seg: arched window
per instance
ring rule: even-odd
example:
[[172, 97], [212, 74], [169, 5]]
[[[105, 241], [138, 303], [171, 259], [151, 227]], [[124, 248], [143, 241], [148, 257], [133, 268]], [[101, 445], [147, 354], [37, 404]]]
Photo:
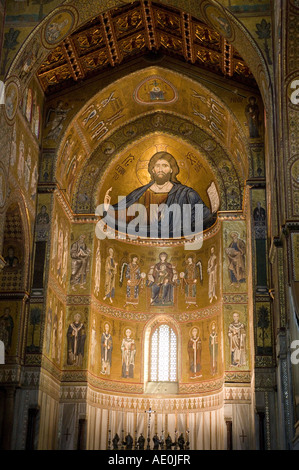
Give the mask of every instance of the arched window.
[[155, 329], [152, 334], [150, 340], [150, 361], [149, 380], [152, 382], [177, 382], [177, 336], [174, 330], [168, 324], [162, 324]]

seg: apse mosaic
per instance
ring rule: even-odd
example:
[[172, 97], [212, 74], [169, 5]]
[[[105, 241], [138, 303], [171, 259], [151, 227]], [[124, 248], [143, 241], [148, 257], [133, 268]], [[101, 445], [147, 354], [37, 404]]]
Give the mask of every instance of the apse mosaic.
[[[61, 169], [61, 173], [57, 175], [59, 181], [68, 187], [72, 178], [70, 177], [72, 169], [81, 169], [85, 154], [90, 154], [100, 146], [113, 131], [121, 126], [128, 118], [129, 109], [131, 119], [144, 113], [145, 106], [133, 100], [134, 90], [155, 73], [175, 87], [179, 84], [183, 78], [178, 74], [162, 69], [152, 67], [147, 70], [131, 75], [131, 80], [127, 81], [119, 80], [95, 96], [77, 115], [73, 123], [69, 126], [59, 147], [59, 165]], [[228, 111], [227, 107], [216, 98], [193, 81], [184, 79], [187, 86], [182, 87], [177, 101], [174, 105], [162, 99], [147, 103], [147, 112], [158, 110], [157, 101], [162, 109], [190, 116], [200, 128], [205, 130], [233, 154], [239, 171], [244, 176], [248, 170], [248, 161], [245, 157], [247, 153], [244, 131], [236, 124], [234, 118]], [[49, 124], [49, 132], [46, 136], [46, 145], [49, 135], [53, 134], [52, 139], [60, 135], [67, 115], [70, 111], [70, 106], [62, 101], [56, 104], [56, 109], [52, 114], [53, 123]], [[182, 129], [182, 135], [188, 135], [192, 130], [191, 124], [185, 124], [186, 129]], [[113, 153], [114, 142], [104, 150], [107, 156]], [[163, 128], [163, 117], [156, 125]], [[70, 167], [69, 154], [75, 157]], [[134, 132], [134, 124], [130, 132]], [[247, 134], [245, 122], [243, 122]]]
[[[169, 162], [171, 175], [170, 180], [174, 187], [183, 188], [187, 187], [195, 190], [203, 202], [214, 214], [218, 209], [220, 205], [219, 191], [216, 186], [217, 182], [213, 174], [200, 155], [184, 142], [170, 136], [166, 136], [157, 134], [143, 139], [130, 148], [123, 154], [119, 156], [113, 164], [108, 167], [102, 178], [100, 191], [97, 197], [98, 203], [104, 202], [106, 193], [109, 197], [112, 205], [118, 202], [118, 197], [126, 195], [128, 202], [131, 194], [132, 201], [146, 204], [147, 197], [147, 189], [151, 188], [150, 183], [157, 180], [154, 167], [156, 160], [161, 161], [166, 158]], [[172, 203], [181, 203], [179, 196], [173, 196]], [[156, 203], [161, 203], [157, 198]], [[155, 203], [154, 200], [148, 203]]]
[[[145, 253], [143, 246], [121, 244], [117, 241], [108, 240], [96, 242], [94, 277], [94, 294], [97, 299], [108, 306], [115, 306], [119, 308], [134, 309], [145, 313], [169, 311], [170, 314], [185, 309], [193, 309], [216, 303], [220, 298], [219, 266], [221, 261], [220, 250], [220, 243], [219, 238], [204, 242], [202, 250], [196, 251], [185, 251], [183, 246], [170, 249], [165, 247], [158, 249], [153, 246], [148, 246]], [[86, 245], [82, 258], [88, 249]]]
[[[67, 237], [70, 241], [68, 247], [64, 246], [65, 230], [70, 226], [59, 202], [55, 197], [51, 249], [50, 288], [47, 302], [44, 353], [55, 364], [74, 370], [90, 368], [99, 380], [109, 381], [104, 387], [113, 390], [121, 390], [126, 383], [133, 383], [137, 391], [143, 381], [151, 383], [152, 376], [145, 375], [143, 359], [148, 342], [154, 333], [153, 327], [147, 326], [147, 321], [157, 315], [163, 314], [165, 328], [175, 332], [167, 340], [168, 353], [173, 355], [176, 373], [176, 380], [183, 384], [195, 384], [218, 379], [223, 375], [222, 348], [221, 290], [221, 232], [218, 227], [206, 240], [200, 250], [185, 250], [183, 244], [172, 247], [150, 245], [146, 248], [142, 244], [116, 240], [99, 240], [95, 234], [95, 224], [75, 224]], [[36, 308], [32, 306], [30, 330], [27, 346], [28, 351], [33, 350], [38, 341], [38, 313]], [[40, 226], [47, 226], [48, 216], [45, 196], [39, 200]], [[152, 363], [163, 356], [157, 343], [157, 359], [151, 358]], [[168, 325], [174, 319], [179, 322], [173, 331]], [[140, 183], [144, 177], [144, 166], [140, 165]], [[150, 147], [146, 153], [148, 159], [152, 152]], [[175, 345], [175, 354], [171, 353], [173, 341]], [[68, 305], [66, 315], [64, 309], [65, 301]], [[182, 172], [186, 179], [189, 172]], [[177, 367], [182, 360], [182, 369]], [[124, 381], [124, 385], [119, 384], [120, 379]], [[100, 188], [105, 193], [105, 185]], [[208, 387], [214, 386], [209, 382]]]
[[[73, 102], [66, 96], [49, 104], [45, 122], [45, 150], [42, 162], [42, 178], [51, 173], [54, 145], [63, 136], [59, 146], [56, 173], [59, 184], [66, 188], [63, 198], [55, 195], [53, 209], [45, 195], [38, 200], [37, 235], [41, 241], [47, 239], [49, 214], [53, 210], [51, 236], [49, 293], [47, 303], [47, 329], [46, 354], [51, 362], [75, 373], [88, 369], [105, 390], [139, 392], [160, 377], [178, 382], [178, 393], [194, 390], [206, 391], [219, 388], [225, 370], [233, 374], [237, 380], [250, 369], [248, 324], [246, 295], [248, 284], [247, 234], [244, 220], [219, 221], [216, 217], [221, 206], [234, 210], [241, 210], [241, 183], [248, 172], [244, 135], [251, 132], [254, 141], [259, 145], [262, 133], [256, 102], [251, 104], [253, 110], [246, 108], [247, 96], [239, 108], [243, 129], [235, 121], [224, 104], [190, 81], [190, 87], [177, 92], [180, 75], [152, 67], [144, 73], [132, 75], [124, 90], [121, 79], [95, 96], [74, 118]], [[141, 202], [144, 206], [167, 201], [172, 187], [186, 187], [201, 199], [213, 220], [205, 226], [203, 245], [198, 249], [187, 250], [180, 239], [161, 240], [155, 243], [146, 237], [142, 240], [98, 237], [97, 226], [100, 219], [90, 209], [106, 202], [121, 212], [120, 200], [125, 196], [130, 203]], [[168, 163], [166, 192], [157, 195], [154, 190], [157, 176], [156, 164], [165, 158]], [[182, 119], [172, 113], [168, 115], [158, 109], [158, 105], [171, 108], [174, 99], [178, 110], [183, 106], [197, 122]], [[66, 201], [72, 200], [77, 212], [86, 214], [85, 218], [72, 221]], [[37, 340], [38, 324], [30, 326], [32, 349]], [[126, 213], [123, 221], [126, 227], [131, 221]], [[170, 361], [162, 367], [163, 357], [171, 357]], [[231, 149], [230, 158], [224, 153], [223, 147]], [[134, 120], [146, 108], [147, 114]], [[151, 322], [161, 315], [164, 321]], [[129, 109], [133, 118], [127, 123]], [[33, 309], [32, 320], [37, 316]], [[62, 350], [58, 356], [58, 344]], [[152, 129], [148, 135], [149, 122]]]
[[[8, 120], [15, 121], [11, 150], [12, 174], [31, 205], [36, 205], [35, 242], [45, 243], [45, 259], [50, 267], [44, 278], [46, 302], [32, 301], [28, 309], [28, 325], [25, 348], [27, 359], [42, 352], [53, 369], [66, 372], [75, 382], [89, 372], [94, 385], [110, 391], [142, 393], [147, 383], [168, 380], [179, 384], [178, 393], [202, 393], [220, 388], [223, 384], [225, 371], [240, 381], [250, 369], [250, 322], [246, 296], [250, 280], [248, 255], [249, 245], [245, 221], [241, 214], [244, 202], [243, 183], [248, 176], [264, 176], [263, 109], [261, 98], [245, 87], [236, 90], [229, 85], [220, 95], [216, 83], [207, 88], [191, 79], [161, 67], [152, 66], [123, 78], [119, 74], [114, 82], [104, 79], [100, 91], [97, 83], [77, 94], [67, 91], [49, 98], [43, 112], [40, 89], [35, 81], [28, 82], [31, 72], [43, 53], [41, 43], [33, 38], [28, 41], [22, 56], [17, 58], [16, 69], [25, 86], [21, 107], [22, 116], [14, 117], [16, 96], [11, 89], [7, 112]], [[156, 181], [151, 162], [166, 155], [173, 178], [171, 184], [180, 185], [198, 195], [212, 216], [211, 223], [205, 226], [202, 248], [186, 250], [180, 239], [171, 243], [129, 240], [99, 239], [96, 233], [96, 206], [107, 200], [114, 206], [120, 196], [126, 196], [148, 208], [150, 204], [165, 202], [171, 190], [158, 195], [149, 189]], [[73, 7], [63, 7], [53, 14], [41, 28], [43, 44], [50, 53], [39, 69], [39, 79], [45, 91], [69, 79], [70, 69], [64, 62], [66, 47], [72, 53], [68, 40], [78, 19]], [[235, 34], [234, 26], [220, 8], [208, 5], [203, 10], [212, 27], [193, 26], [194, 43], [189, 52], [198, 64], [205, 61], [212, 71], [222, 71], [223, 35], [230, 40]], [[87, 25], [91, 35], [82, 30], [74, 34], [75, 47], [80, 53], [79, 75], [91, 72], [109, 63], [100, 29]], [[145, 47], [140, 15], [136, 12], [112, 17], [121, 57], [129, 57]], [[161, 7], [155, 13], [159, 44], [177, 54], [185, 54], [179, 38], [183, 24], [174, 16], [169, 19]], [[259, 356], [270, 355], [271, 333], [268, 305], [260, 301], [256, 311], [258, 316], [257, 345]], [[261, 253], [265, 199], [257, 192], [252, 213], [257, 244], [257, 253]], [[22, 245], [10, 247], [5, 241], [4, 253], [9, 265], [3, 272], [14, 283], [18, 264], [23, 263]], [[57, 178], [58, 188], [52, 193], [35, 194], [38, 175], [36, 139], [41, 138], [41, 117], [44, 113], [39, 179], [44, 188]], [[1, 330], [8, 349], [17, 321], [17, 313], [6, 311]], [[232, 69], [224, 72], [251, 79], [243, 59], [230, 49]], [[291, 174], [296, 183], [296, 168], [295, 164]], [[96, 58], [95, 51], [98, 46], [101, 50]], [[1, 197], [5, 201], [6, 187]]]
[[[110, 187], [119, 185], [126, 178], [126, 174], [136, 168], [136, 187], [140, 187], [141, 183], [137, 177], [140, 176], [141, 168], [138, 162], [140, 157], [136, 156], [136, 150], [142, 153], [144, 152], [148, 141], [153, 149], [151, 158], [155, 159], [153, 145], [156, 141], [157, 148], [164, 144], [164, 148], [171, 144], [174, 148], [178, 147], [182, 152], [173, 159], [178, 162], [180, 172], [177, 177], [178, 182], [186, 171], [190, 172], [194, 179], [198, 176], [196, 186], [201, 185], [204, 179], [203, 175], [211, 169], [214, 174], [214, 179], [208, 188], [203, 190], [199, 194], [206, 203], [211, 205], [212, 214], [220, 207], [224, 209], [241, 209], [241, 200], [243, 187], [236, 163], [224, 151], [221, 146], [211, 139], [208, 134], [187, 121], [172, 115], [166, 115], [159, 112], [152, 115], [147, 115], [121, 128], [105, 140], [101, 146], [83, 166], [76, 184], [71, 181], [71, 185], [75, 192], [73, 199], [73, 205], [79, 213], [93, 213], [100, 202], [98, 195], [98, 189], [104, 169], [112, 167], [110, 163], [116, 156], [119, 163], [115, 168]], [[143, 183], [148, 183], [151, 176], [148, 170], [148, 163], [142, 161], [143, 169]], [[207, 192], [209, 203], [204, 197]], [[163, 124], [163, 131], [159, 130]], [[204, 158], [206, 165], [202, 164]]]

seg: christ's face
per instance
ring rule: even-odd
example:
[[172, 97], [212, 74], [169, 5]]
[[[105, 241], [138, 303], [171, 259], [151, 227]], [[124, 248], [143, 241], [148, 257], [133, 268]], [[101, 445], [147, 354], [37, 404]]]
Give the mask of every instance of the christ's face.
[[168, 161], [164, 159], [159, 159], [155, 164], [152, 170], [154, 177], [155, 182], [158, 184], [163, 184], [170, 180], [172, 171], [172, 169]]

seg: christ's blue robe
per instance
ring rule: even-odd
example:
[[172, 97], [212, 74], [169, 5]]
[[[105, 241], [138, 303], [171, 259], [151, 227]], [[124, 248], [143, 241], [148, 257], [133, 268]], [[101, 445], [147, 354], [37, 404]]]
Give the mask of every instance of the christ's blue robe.
[[[177, 232], [174, 233], [174, 228], [180, 226], [179, 236], [186, 236], [194, 234], [195, 222], [195, 205], [201, 204], [203, 209], [203, 229], [208, 228], [214, 222], [215, 218], [208, 207], [204, 203], [198, 193], [193, 189], [178, 182], [173, 182], [173, 187], [169, 192], [165, 204], [169, 207], [174, 204], [178, 204], [180, 211], [179, 218], [171, 212], [169, 214], [169, 237], [172, 238]], [[151, 182], [141, 187], [134, 190], [120, 201], [112, 206], [115, 211], [123, 211], [139, 201], [139, 200], [143, 195], [154, 183], [152, 180]], [[141, 236], [150, 236], [150, 224], [148, 220], [148, 225], [140, 227], [139, 228]], [[127, 228], [125, 222], [116, 221], [115, 229], [125, 233]], [[187, 214], [186, 208], [184, 208], [184, 204], [190, 206], [190, 216], [185, 219], [186, 225], [183, 229], [183, 210]], [[161, 226], [162, 218], [160, 217], [158, 224], [158, 237], [163, 239], [163, 233], [161, 233]], [[106, 217], [107, 222], [110, 219]]]

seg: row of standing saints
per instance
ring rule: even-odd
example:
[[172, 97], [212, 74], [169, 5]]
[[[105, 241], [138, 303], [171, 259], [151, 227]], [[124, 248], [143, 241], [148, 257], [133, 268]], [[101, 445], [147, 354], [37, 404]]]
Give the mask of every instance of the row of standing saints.
[[[246, 328], [244, 324], [240, 319], [240, 314], [236, 311], [232, 316], [232, 322], [229, 324], [227, 334], [229, 339], [230, 359], [230, 365], [236, 367], [246, 366]], [[81, 314], [75, 314], [73, 322], [69, 324], [67, 332], [67, 365], [82, 365], [84, 354], [86, 335], [86, 327], [81, 320]], [[202, 350], [205, 345], [200, 336], [199, 328], [195, 326], [191, 328], [190, 335], [187, 346], [187, 350], [189, 359], [189, 375], [191, 379], [202, 377]], [[137, 350], [132, 328], [125, 328], [124, 336], [121, 342], [121, 378], [134, 378], [135, 359]], [[106, 322], [100, 339], [101, 355], [101, 374], [109, 377], [111, 372], [114, 342], [111, 330], [110, 324]], [[216, 322], [212, 321], [210, 325], [210, 333], [207, 346], [209, 350], [210, 360], [210, 372], [213, 377], [218, 371], [218, 350], [219, 342]], [[94, 367], [97, 359], [96, 347], [98, 342], [95, 321], [94, 317], [91, 333], [90, 366]]]

